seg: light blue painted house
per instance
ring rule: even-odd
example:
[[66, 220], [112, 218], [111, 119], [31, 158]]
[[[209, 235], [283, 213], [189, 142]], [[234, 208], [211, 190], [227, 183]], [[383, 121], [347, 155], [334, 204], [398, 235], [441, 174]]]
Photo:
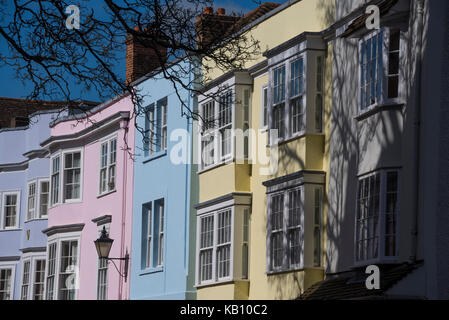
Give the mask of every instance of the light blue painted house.
[[49, 160], [46, 156], [46, 151], [41, 149], [40, 142], [46, 139], [50, 136], [49, 124], [55, 116], [55, 111], [38, 111], [30, 116], [30, 126], [0, 129], [0, 300], [15, 300], [19, 299], [32, 300], [42, 300], [44, 289], [46, 249], [46, 237], [41, 231], [47, 227], [47, 219], [49, 192]]
[[[137, 88], [144, 97], [145, 114], [137, 117], [137, 127], [142, 129], [143, 133], [136, 129], [136, 153], [134, 169], [134, 197], [132, 243], [130, 299], [196, 299], [196, 291], [194, 287], [195, 244], [196, 224], [193, 204], [197, 202], [198, 190], [196, 167], [191, 160], [196, 146], [192, 146], [192, 120], [181, 115], [183, 108], [171, 82], [158, 75], [156, 70], [149, 76], [136, 81]], [[189, 90], [183, 90], [179, 92], [182, 100], [193, 110], [195, 104]], [[179, 62], [178, 67], [189, 68], [189, 63]], [[176, 64], [170, 68], [177, 68]]]

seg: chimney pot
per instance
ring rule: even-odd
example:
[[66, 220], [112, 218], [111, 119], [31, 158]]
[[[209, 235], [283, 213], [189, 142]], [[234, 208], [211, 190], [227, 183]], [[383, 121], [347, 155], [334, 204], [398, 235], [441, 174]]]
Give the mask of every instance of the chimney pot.
[[226, 12], [225, 8], [218, 8], [216, 12], [218, 15], [225, 15], [226, 13]]
[[213, 7], [205, 7], [204, 10], [204, 14], [213, 14]]

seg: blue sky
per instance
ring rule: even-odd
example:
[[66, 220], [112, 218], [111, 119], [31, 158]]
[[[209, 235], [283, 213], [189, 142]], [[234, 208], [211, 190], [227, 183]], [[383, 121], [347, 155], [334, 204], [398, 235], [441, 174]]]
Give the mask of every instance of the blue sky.
[[[32, 88], [23, 83], [18, 79], [16, 78], [14, 68], [7, 66], [0, 66], [0, 97], [23, 98], [27, 96]], [[256, 1], [252, 0], [233, 1], [231, 0], [220, 0], [214, 2], [214, 8], [225, 8], [227, 12], [247, 13], [258, 6]], [[7, 55], [8, 53], [9, 49], [4, 40], [0, 36], [0, 54]], [[99, 100], [94, 91], [83, 95], [86, 100], [98, 101]], [[95, 11], [102, 8], [99, 1], [91, 1]], [[121, 65], [117, 66], [117, 70], [122, 70], [119, 72], [125, 72], [125, 62], [123, 58]], [[268, 2], [282, 3], [286, 0], [269, 0]], [[72, 90], [77, 91], [75, 86]]]

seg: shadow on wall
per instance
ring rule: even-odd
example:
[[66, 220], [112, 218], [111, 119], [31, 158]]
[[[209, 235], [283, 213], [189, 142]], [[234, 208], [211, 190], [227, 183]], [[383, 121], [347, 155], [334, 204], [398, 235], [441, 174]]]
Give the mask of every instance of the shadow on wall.
[[[333, 64], [331, 126], [331, 136], [330, 157], [331, 165], [329, 187], [329, 204], [327, 221], [326, 272], [331, 273], [347, 271], [354, 265], [355, 245], [354, 241], [355, 235], [357, 188], [358, 175], [384, 167], [395, 166], [402, 166], [399, 184], [400, 191], [412, 185], [411, 177], [412, 173], [409, 160], [413, 155], [413, 101], [416, 84], [414, 67], [416, 64], [415, 39], [409, 38], [410, 32], [402, 34], [404, 43], [411, 43], [412, 47], [406, 46], [404, 57], [400, 62], [400, 72], [404, 77], [403, 84], [407, 84], [403, 89], [403, 97], [408, 104], [404, 107], [378, 113], [361, 120], [354, 119], [358, 114], [359, 81], [358, 76], [358, 39], [338, 39], [334, 41]], [[398, 245], [403, 254], [408, 257], [410, 239], [410, 219], [400, 219], [401, 223], [399, 233]], [[353, 1], [339, 1], [340, 5], [339, 11], [346, 12], [352, 9]], [[400, 215], [411, 211], [412, 203], [400, 202], [401, 211]]]
[[[268, 276], [268, 283], [270, 290], [274, 291], [273, 296], [276, 299], [291, 299], [304, 292], [303, 282], [304, 283], [304, 273], [286, 273]], [[279, 151], [280, 155], [279, 160], [279, 168], [299, 168], [299, 170], [305, 169], [306, 166], [305, 159], [302, 159], [295, 148], [296, 144], [285, 144], [279, 147]], [[333, 24], [335, 20], [335, 0], [317, 0], [317, 6], [319, 17], [323, 30]], [[264, 217], [264, 224], [262, 232], [266, 234], [267, 216], [265, 212]], [[324, 119], [329, 119], [331, 115], [329, 113], [330, 107], [325, 108], [326, 114], [323, 115]], [[331, 81], [327, 81], [325, 82], [327, 92], [331, 93]], [[282, 172], [283, 176], [287, 172]], [[326, 137], [328, 143], [329, 137]]]

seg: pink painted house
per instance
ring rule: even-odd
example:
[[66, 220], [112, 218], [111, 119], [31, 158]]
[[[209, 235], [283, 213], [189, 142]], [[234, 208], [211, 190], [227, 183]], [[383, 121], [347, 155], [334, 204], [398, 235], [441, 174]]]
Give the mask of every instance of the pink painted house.
[[114, 240], [109, 257], [114, 258], [124, 257], [131, 249], [133, 170], [133, 161], [130, 157], [133, 153], [135, 134], [131, 100], [126, 96], [121, 96], [104, 103], [90, 110], [88, 114], [74, 115], [61, 118], [51, 124], [51, 137], [40, 145], [49, 151], [50, 163], [50, 198], [48, 218], [48, 228], [43, 231], [47, 236], [47, 252], [45, 282], [45, 298], [58, 300], [87, 299], [111, 300], [118, 299], [129, 299], [129, 277], [122, 276], [130, 270], [125, 270], [125, 261], [107, 261], [99, 258], [94, 243], [103, 228], [107, 230], [110, 238]]

